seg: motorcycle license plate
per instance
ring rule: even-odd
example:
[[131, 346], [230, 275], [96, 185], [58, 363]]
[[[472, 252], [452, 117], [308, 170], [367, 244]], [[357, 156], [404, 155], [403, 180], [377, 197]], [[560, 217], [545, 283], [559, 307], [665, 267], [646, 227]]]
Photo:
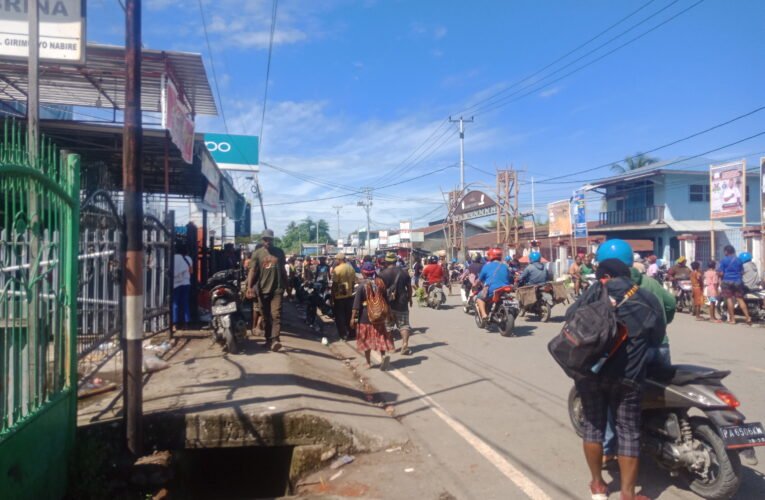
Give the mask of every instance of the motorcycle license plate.
[[720, 433], [726, 448], [731, 449], [755, 446], [765, 446], [765, 429], [762, 423], [756, 422], [739, 425], [720, 427]]
[[237, 308], [236, 302], [231, 302], [224, 305], [212, 306], [212, 316], [216, 316], [228, 314], [236, 312]]

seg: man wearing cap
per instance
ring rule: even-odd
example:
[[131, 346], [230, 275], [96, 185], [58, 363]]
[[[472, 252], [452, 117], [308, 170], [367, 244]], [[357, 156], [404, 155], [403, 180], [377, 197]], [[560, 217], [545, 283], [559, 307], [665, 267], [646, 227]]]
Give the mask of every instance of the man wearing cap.
[[336, 255], [335, 260], [336, 264], [332, 271], [332, 280], [331, 297], [334, 313], [336, 326], [339, 337], [344, 340], [348, 339], [350, 335], [350, 324], [353, 305], [353, 296], [356, 279], [355, 271], [351, 265], [346, 262], [346, 255], [341, 252]]
[[247, 294], [249, 298], [256, 297], [260, 304], [264, 321], [266, 348], [275, 352], [281, 349], [280, 337], [282, 301], [287, 282], [287, 278], [285, 266], [286, 260], [284, 252], [279, 248], [273, 246], [274, 234], [272, 230], [266, 228], [262, 235], [263, 247], [255, 251], [251, 260], [247, 281]]
[[412, 293], [411, 278], [408, 272], [404, 269], [395, 265], [397, 261], [396, 253], [388, 252], [385, 257], [383, 266], [384, 267], [379, 276], [385, 284], [387, 291], [391, 314], [391, 319], [390, 323], [398, 329], [402, 339], [401, 355], [407, 355], [411, 354], [408, 344], [411, 331], [411, 327], [409, 321], [409, 309], [412, 305]]
[[676, 264], [671, 267], [667, 274], [671, 281], [685, 281], [690, 279], [691, 270], [687, 265], [687, 261], [686, 257], [682, 256], [676, 260]]

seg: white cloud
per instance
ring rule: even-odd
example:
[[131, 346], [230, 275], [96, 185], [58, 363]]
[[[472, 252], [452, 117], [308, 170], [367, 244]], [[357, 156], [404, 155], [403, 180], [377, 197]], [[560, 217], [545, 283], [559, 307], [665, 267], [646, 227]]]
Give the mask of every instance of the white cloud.
[[447, 32], [447, 28], [443, 26], [438, 26], [433, 29], [433, 37], [438, 40], [446, 36]]
[[561, 87], [553, 87], [544, 90], [539, 93], [539, 96], [543, 98], [548, 98], [553, 96], [559, 93], [562, 89]]

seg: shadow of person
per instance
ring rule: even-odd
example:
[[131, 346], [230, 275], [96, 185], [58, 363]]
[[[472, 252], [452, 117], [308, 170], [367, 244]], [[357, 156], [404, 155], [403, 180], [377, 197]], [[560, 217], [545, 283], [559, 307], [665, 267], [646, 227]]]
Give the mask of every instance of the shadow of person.
[[419, 355], [421, 356], [406, 357], [402, 357], [395, 360], [391, 361], [391, 367], [393, 368], [400, 369], [421, 364], [425, 360], [430, 359], [426, 356]]

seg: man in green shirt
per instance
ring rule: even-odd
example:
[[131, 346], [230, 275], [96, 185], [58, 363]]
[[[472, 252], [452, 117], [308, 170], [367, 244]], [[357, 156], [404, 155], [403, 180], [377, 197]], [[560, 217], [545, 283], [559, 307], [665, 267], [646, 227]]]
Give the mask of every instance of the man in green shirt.
[[272, 230], [266, 229], [262, 235], [263, 247], [255, 251], [250, 261], [250, 266], [247, 279], [247, 296], [256, 299], [260, 304], [264, 321], [266, 348], [275, 352], [281, 349], [280, 336], [282, 304], [283, 295], [287, 282], [287, 278], [285, 265], [286, 261], [284, 252], [279, 248], [273, 246], [274, 234]]

